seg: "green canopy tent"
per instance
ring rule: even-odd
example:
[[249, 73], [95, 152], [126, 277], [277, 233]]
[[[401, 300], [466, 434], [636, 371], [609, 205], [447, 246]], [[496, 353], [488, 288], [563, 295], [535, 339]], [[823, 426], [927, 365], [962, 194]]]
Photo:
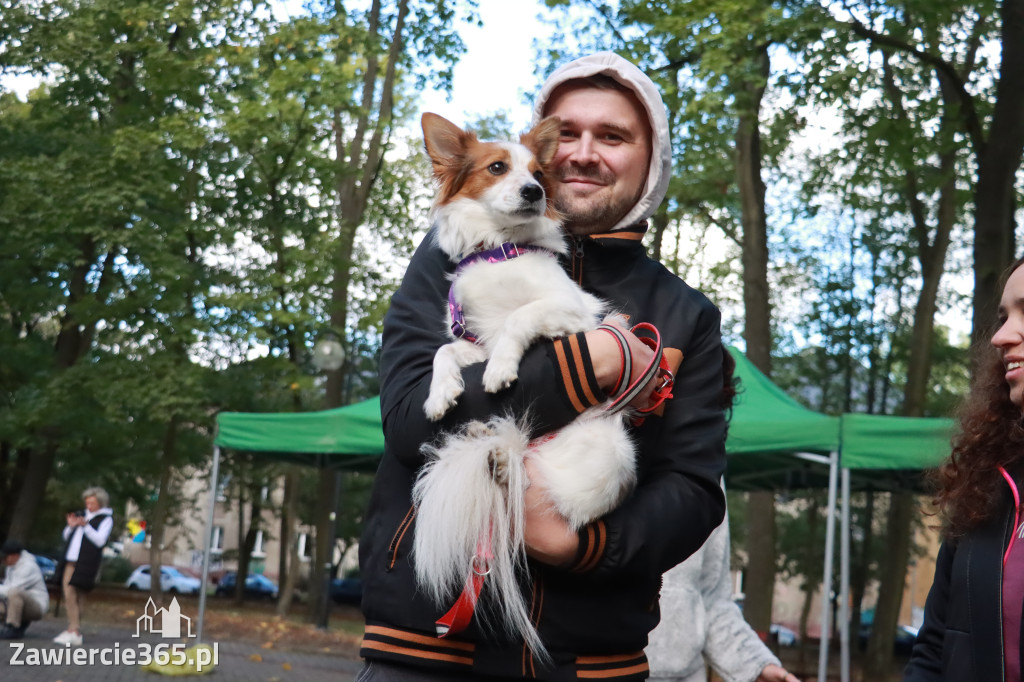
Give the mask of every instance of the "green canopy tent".
[[206, 522], [197, 631], [198, 641], [202, 641], [206, 597], [209, 575], [209, 560], [212, 541], [215, 501], [221, 448], [263, 453], [277, 460], [328, 469], [353, 469], [375, 471], [383, 449], [383, 440], [379, 396], [343, 407], [325, 411], [296, 413], [244, 413], [222, 412], [217, 415], [217, 426], [211, 475], [211, 498]]
[[[838, 487], [841, 477], [841, 497], [838, 501], [840, 524], [840, 616], [841, 682], [849, 682], [849, 570], [851, 477], [856, 477], [857, 489], [921, 489], [921, 471], [938, 465], [948, 455], [954, 424], [950, 419], [851, 414], [831, 418], [803, 407], [769, 380], [738, 350], [730, 347], [740, 384], [727, 441], [728, 463], [727, 486], [740, 490], [828, 487], [828, 501], [823, 594], [831, 594]], [[821, 616], [822, 633], [819, 654], [819, 682], [825, 681], [828, 657], [829, 600], [823, 598]]]
[[[838, 459], [841, 476], [840, 531], [840, 681], [850, 681], [849, 627], [850, 561], [850, 498], [852, 474], [860, 472], [868, 483], [858, 487], [873, 489], [921, 489], [921, 471], [938, 466], [948, 455], [955, 426], [954, 420], [939, 418], [920, 418], [859, 414], [843, 414], [840, 421], [840, 448]], [[827, 530], [823, 594], [831, 594], [833, 548], [828, 537], [834, 535], [834, 524], [836, 491], [835, 468], [830, 471], [829, 490], [829, 516]], [[828, 600], [822, 599], [822, 633], [819, 654], [819, 682], [825, 682], [829, 644], [828, 633]]]
[[383, 438], [379, 396], [343, 407], [325, 411], [294, 413], [220, 413], [217, 417], [217, 436], [214, 444], [223, 448], [274, 454], [275, 459], [313, 466], [347, 468], [369, 468], [374, 471], [383, 449]]
[[828, 466], [828, 456], [839, 449], [839, 418], [824, 415], [802, 406], [769, 379], [740, 350], [729, 348], [736, 363], [735, 377], [739, 380], [739, 392], [735, 401], [726, 446], [729, 457], [726, 479], [726, 486], [735, 490], [764, 490], [821, 487], [828, 476], [822, 473], [822, 464]]

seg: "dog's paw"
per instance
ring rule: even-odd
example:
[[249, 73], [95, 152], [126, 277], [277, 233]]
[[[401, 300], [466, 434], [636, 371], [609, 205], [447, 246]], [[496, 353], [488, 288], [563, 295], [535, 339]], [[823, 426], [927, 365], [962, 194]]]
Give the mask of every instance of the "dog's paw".
[[477, 439], [486, 438], [493, 436], [495, 432], [491, 426], [484, 422], [478, 420], [474, 420], [467, 423], [465, 427], [465, 435], [471, 438]]
[[491, 360], [486, 367], [483, 376], [483, 386], [485, 391], [489, 393], [496, 393], [509, 387], [518, 379], [518, 364], [505, 364]]
[[460, 385], [457, 390], [452, 390], [445, 392], [431, 392], [424, 404], [424, 411], [429, 420], [434, 421], [440, 420], [456, 403], [463, 391]]
[[503, 448], [499, 446], [494, 446], [488, 451], [487, 456], [488, 465], [493, 479], [499, 486], [507, 486], [509, 478], [510, 457], [508, 452]]

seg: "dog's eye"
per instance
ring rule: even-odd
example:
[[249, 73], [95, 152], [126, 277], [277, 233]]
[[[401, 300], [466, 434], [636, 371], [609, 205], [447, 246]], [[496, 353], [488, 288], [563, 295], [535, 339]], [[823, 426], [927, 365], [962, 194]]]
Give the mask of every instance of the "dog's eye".
[[501, 161], [496, 161], [488, 167], [489, 172], [495, 175], [499, 175], [503, 174], [507, 171], [507, 167], [505, 163]]
[[543, 172], [539, 170], [538, 170], [533, 173], [533, 177], [537, 180], [540, 181], [543, 176]]

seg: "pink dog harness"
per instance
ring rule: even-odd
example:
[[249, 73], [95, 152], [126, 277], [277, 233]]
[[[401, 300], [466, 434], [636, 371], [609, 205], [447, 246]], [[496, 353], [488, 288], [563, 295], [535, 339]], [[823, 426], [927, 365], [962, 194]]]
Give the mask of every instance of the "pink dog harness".
[[[460, 272], [470, 265], [479, 261], [494, 263], [508, 261], [517, 258], [525, 253], [538, 252], [548, 253], [554, 255], [551, 251], [537, 246], [529, 245], [520, 246], [510, 242], [505, 242], [496, 247], [491, 249], [475, 252], [465, 257], [458, 263], [455, 273], [456, 279]], [[462, 306], [455, 298], [453, 281], [448, 294], [448, 305], [452, 320], [451, 329], [454, 336], [475, 343], [479, 340], [466, 327], [464, 314]]]

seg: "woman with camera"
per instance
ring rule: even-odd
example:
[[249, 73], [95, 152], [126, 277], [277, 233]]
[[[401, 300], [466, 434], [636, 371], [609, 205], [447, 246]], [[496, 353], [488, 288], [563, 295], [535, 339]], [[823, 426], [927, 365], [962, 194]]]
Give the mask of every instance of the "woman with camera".
[[82, 495], [86, 510], [67, 514], [67, 524], [63, 532], [66, 545], [63, 557], [62, 585], [68, 620], [68, 628], [54, 639], [55, 643], [81, 646], [83, 641], [80, 629], [81, 612], [84, 602], [84, 594], [94, 587], [100, 569], [102, 550], [109, 538], [113, 527], [113, 511], [108, 507], [109, 497], [104, 488], [92, 487], [84, 491]]

